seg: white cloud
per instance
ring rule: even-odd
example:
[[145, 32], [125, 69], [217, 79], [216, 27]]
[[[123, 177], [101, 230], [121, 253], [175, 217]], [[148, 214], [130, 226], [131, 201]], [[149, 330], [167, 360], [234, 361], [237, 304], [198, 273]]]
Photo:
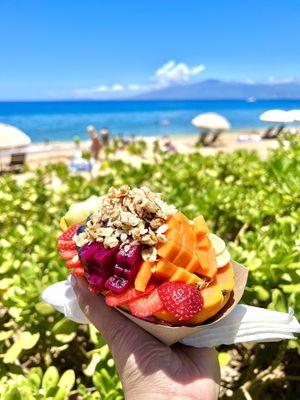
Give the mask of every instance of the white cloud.
[[124, 91], [124, 86], [120, 84], [115, 84], [111, 86], [110, 90], [113, 92], [120, 92]]
[[110, 90], [109, 89], [106, 85], [101, 85], [101, 86], [94, 88], [90, 89], [93, 90], [94, 92], [103, 93], [104, 93]]
[[152, 79], [155, 82], [160, 86], [164, 86], [172, 84], [180, 83], [184, 83], [188, 82], [195, 77], [205, 70], [205, 66], [201, 64], [191, 67], [184, 63], [183, 62], [177, 63], [175, 61], [171, 60], [156, 70], [156, 71]]
[[285, 77], [281, 77], [269, 76], [267, 80], [267, 83], [273, 84], [277, 84], [292, 83], [296, 81], [296, 79], [295, 78], [291, 76]]
[[76, 96], [85, 96], [101, 94], [109, 94], [113, 93], [122, 92], [125, 90], [124, 86], [120, 84], [114, 84], [110, 86], [104, 85], [102, 85], [95, 87], [84, 89], [75, 89], [72, 93]]
[[132, 91], [136, 91], [141, 90], [141, 86], [137, 84], [129, 84], [128, 86], [128, 90]]
[[172, 60], [163, 65], [155, 71], [154, 75], [150, 79], [150, 83], [140, 84], [132, 83], [125, 86], [119, 83], [116, 83], [109, 86], [107, 85], [102, 85], [90, 88], [82, 89], [77, 89], [73, 91], [74, 96], [79, 97], [90, 97], [105, 96], [109, 97], [118, 96], [123, 96], [132, 92], [141, 92], [156, 89], [174, 84], [183, 84], [192, 80], [205, 70], [205, 66], [201, 64], [191, 67], [182, 62], [178, 63]]

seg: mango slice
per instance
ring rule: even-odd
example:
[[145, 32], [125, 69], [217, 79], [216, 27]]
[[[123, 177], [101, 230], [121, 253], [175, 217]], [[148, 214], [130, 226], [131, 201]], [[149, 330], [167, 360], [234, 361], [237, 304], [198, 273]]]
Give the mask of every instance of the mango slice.
[[158, 255], [167, 260], [171, 262], [174, 260], [179, 253], [181, 249], [181, 247], [176, 243], [170, 240], [169, 240], [165, 243], [163, 243], [159, 245], [157, 249]]
[[158, 319], [172, 324], [172, 323], [174, 324], [178, 323], [178, 319], [174, 316], [168, 312], [166, 311], [159, 311], [161, 312], [157, 312], [153, 315]]
[[209, 230], [207, 225], [202, 215], [200, 215], [193, 220], [194, 224], [194, 230], [197, 240], [201, 239], [202, 237], [203, 236], [209, 233]]
[[187, 266], [187, 268], [186, 266], [187, 271], [192, 272], [192, 273], [200, 269], [200, 264], [198, 260], [198, 257], [197, 256], [193, 256], [190, 262]]
[[205, 234], [201, 239], [198, 240], [197, 244], [199, 249], [204, 249], [208, 250], [211, 245], [211, 243], [209, 239]]
[[201, 291], [204, 301], [204, 306], [202, 310], [194, 317], [189, 320], [187, 324], [197, 325], [203, 322], [217, 314], [224, 306], [228, 300], [230, 295], [229, 293], [225, 296], [223, 295], [221, 286], [216, 284], [206, 288]]
[[221, 268], [219, 268], [216, 277], [216, 282], [222, 289], [222, 290], [230, 292], [234, 289], [235, 280], [234, 279], [234, 272], [233, 267], [231, 263], [228, 263], [227, 265]]
[[211, 246], [207, 249], [200, 249], [196, 252], [200, 266], [199, 270], [195, 271], [206, 276], [210, 278], [212, 278], [216, 275], [217, 271], [217, 267], [216, 258], [213, 247]]
[[156, 265], [154, 270], [153, 275], [155, 279], [164, 281], [166, 280], [170, 280], [172, 276], [176, 273], [177, 269], [177, 267], [173, 264], [167, 261], [162, 259], [163, 260], [159, 260]]
[[192, 253], [188, 252], [183, 246], [180, 251], [174, 259], [173, 262], [176, 265], [182, 267], [186, 267], [189, 263], [190, 262], [192, 257]]
[[181, 212], [177, 212], [174, 216], [174, 219], [178, 221], [184, 225], [186, 227], [190, 227], [190, 222], [188, 218]]
[[182, 268], [177, 268], [176, 272], [173, 274], [170, 280], [171, 281], [179, 281], [184, 282], [190, 284], [197, 283], [202, 281], [202, 279], [196, 275], [189, 272], [186, 269]]
[[143, 292], [144, 292], [150, 279], [152, 275], [152, 271], [151, 270], [154, 265], [155, 264], [147, 261], [144, 261], [141, 266], [136, 276], [134, 284], [136, 290]]
[[179, 268], [183, 268], [192, 273], [197, 273], [212, 278], [214, 277], [217, 271], [216, 257], [211, 242], [208, 237], [208, 228], [203, 217], [201, 216], [195, 218], [193, 225], [182, 212], [177, 212], [176, 214], [169, 218], [167, 222], [168, 228], [166, 232], [167, 242], [161, 243], [157, 246], [158, 255], [163, 259], [173, 263]]

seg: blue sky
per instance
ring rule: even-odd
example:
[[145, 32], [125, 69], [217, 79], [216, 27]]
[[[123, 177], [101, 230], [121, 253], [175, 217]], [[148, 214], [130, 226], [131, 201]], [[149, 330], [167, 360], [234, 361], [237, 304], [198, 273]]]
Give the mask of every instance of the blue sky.
[[149, 89], [179, 82], [183, 83], [210, 78], [235, 80], [264, 81], [300, 78], [300, 37], [299, 32], [300, 0], [250, 0], [246, 1], [234, 0], [203, 1], [197, 0], [112, 0], [108, 1], [94, 0], [0, 0], [1, 23], [0, 28], [0, 99], [96, 97], [122, 96], [127, 93]]

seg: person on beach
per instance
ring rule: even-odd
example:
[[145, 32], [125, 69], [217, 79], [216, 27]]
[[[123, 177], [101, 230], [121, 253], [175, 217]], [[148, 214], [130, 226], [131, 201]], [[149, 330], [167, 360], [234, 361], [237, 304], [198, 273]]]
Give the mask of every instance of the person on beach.
[[172, 142], [170, 137], [169, 136], [165, 136], [163, 137], [164, 141], [163, 145], [165, 150], [165, 151], [170, 152], [175, 152], [177, 151], [176, 148]]
[[80, 136], [78, 135], [74, 135], [73, 137], [73, 141], [75, 145], [76, 149], [80, 149]]
[[98, 160], [100, 151], [102, 147], [102, 143], [100, 139], [97, 134], [96, 130], [95, 129], [92, 125], [88, 125], [87, 127], [87, 131], [91, 140], [91, 145], [90, 149], [91, 157], [95, 160], [97, 161]]
[[109, 346], [115, 360], [119, 375], [122, 382], [126, 400], [194, 399], [209, 400], [216, 400], [218, 397], [220, 377], [220, 368], [218, 362], [216, 349], [204, 348], [199, 349], [182, 345], [178, 343], [170, 347], [165, 345], [128, 319], [117, 311], [107, 307], [104, 300], [88, 289], [86, 280], [79, 277], [73, 277], [71, 282], [77, 297], [80, 307], [87, 317], [102, 334]]
[[103, 146], [108, 146], [111, 138], [109, 131], [107, 128], [102, 128], [100, 131], [100, 138], [102, 142]]

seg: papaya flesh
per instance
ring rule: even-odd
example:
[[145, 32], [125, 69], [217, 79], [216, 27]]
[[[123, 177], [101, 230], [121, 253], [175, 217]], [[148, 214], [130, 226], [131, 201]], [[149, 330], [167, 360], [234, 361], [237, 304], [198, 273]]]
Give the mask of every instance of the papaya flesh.
[[[213, 317], [225, 306], [229, 299], [232, 291], [234, 287], [234, 272], [232, 264], [228, 263], [225, 267], [218, 269], [216, 277], [212, 283], [207, 287], [200, 290], [200, 292], [203, 297], [204, 305], [201, 311], [195, 316], [187, 321], [184, 322], [185, 325], [190, 325], [195, 326], [200, 324]], [[174, 316], [166, 311], [162, 311], [153, 315], [159, 319], [166, 322], [173, 324], [180, 323]]]
[[210, 232], [204, 218], [202, 215], [200, 215], [193, 220], [194, 224], [194, 230], [197, 240], [199, 240], [205, 235]]
[[188, 320], [187, 323], [189, 325], [198, 325], [211, 318], [217, 314], [226, 304], [230, 297], [230, 292], [223, 294], [221, 287], [217, 284], [216, 287], [211, 286], [200, 291], [204, 300], [204, 306], [202, 310], [194, 317]]
[[207, 277], [211, 279], [216, 275], [217, 269], [216, 256], [214, 252], [212, 244], [207, 235], [209, 231], [203, 216], [200, 216], [194, 219], [192, 224], [182, 212], [177, 212], [174, 216], [170, 217], [167, 222], [168, 229], [166, 232], [167, 241], [164, 243], [160, 243], [157, 247], [158, 255], [162, 258], [172, 263], [178, 267], [187, 269], [190, 273], [196, 273]]
[[228, 263], [228, 264], [221, 268], [219, 268], [216, 277], [216, 281], [219, 286], [221, 286], [223, 291], [233, 291], [235, 283], [234, 276], [234, 272], [233, 267], [231, 263]]
[[[187, 219], [183, 213], [178, 212], [167, 220], [168, 229], [165, 234], [167, 238], [166, 242], [157, 244], [158, 259], [155, 263], [144, 262], [135, 280], [135, 287], [137, 290], [144, 291], [150, 279], [154, 279], [157, 282], [184, 282], [197, 288], [201, 287], [201, 283], [204, 277], [209, 285], [199, 290], [204, 300], [204, 304], [202, 310], [193, 318], [185, 322], [186, 325], [198, 325], [217, 314], [226, 304], [234, 287], [234, 273], [232, 265], [229, 263], [221, 268], [217, 269], [217, 258], [213, 247], [208, 235], [209, 230], [203, 217], [200, 216], [194, 219], [193, 224]], [[166, 311], [161, 311], [153, 315], [159, 319], [174, 324], [183, 324]]]
[[149, 261], [144, 261], [141, 266], [136, 276], [134, 284], [136, 290], [143, 292], [144, 292], [150, 279], [152, 275], [152, 271], [151, 270], [154, 264], [155, 263], [147, 262]]
[[[183, 323], [186, 325], [192, 325], [196, 326], [204, 322], [215, 315], [225, 306], [228, 301], [230, 297], [230, 292], [223, 295], [221, 291], [217, 291], [217, 295], [215, 294], [213, 298], [215, 300], [208, 300], [211, 296], [211, 291], [207, 291], [208, 288], [201, 291], [204, 299], [204, 305], [206, 300], [207, 305], [194, 317]], [[172, 324], [178, 324], [179, 322], [177, 318], [170, 313], [166, 311], [161, 311], [154, 314], [155, 317], [160, 320]], [[182, 324], [182, 320], [180, 323]]]

